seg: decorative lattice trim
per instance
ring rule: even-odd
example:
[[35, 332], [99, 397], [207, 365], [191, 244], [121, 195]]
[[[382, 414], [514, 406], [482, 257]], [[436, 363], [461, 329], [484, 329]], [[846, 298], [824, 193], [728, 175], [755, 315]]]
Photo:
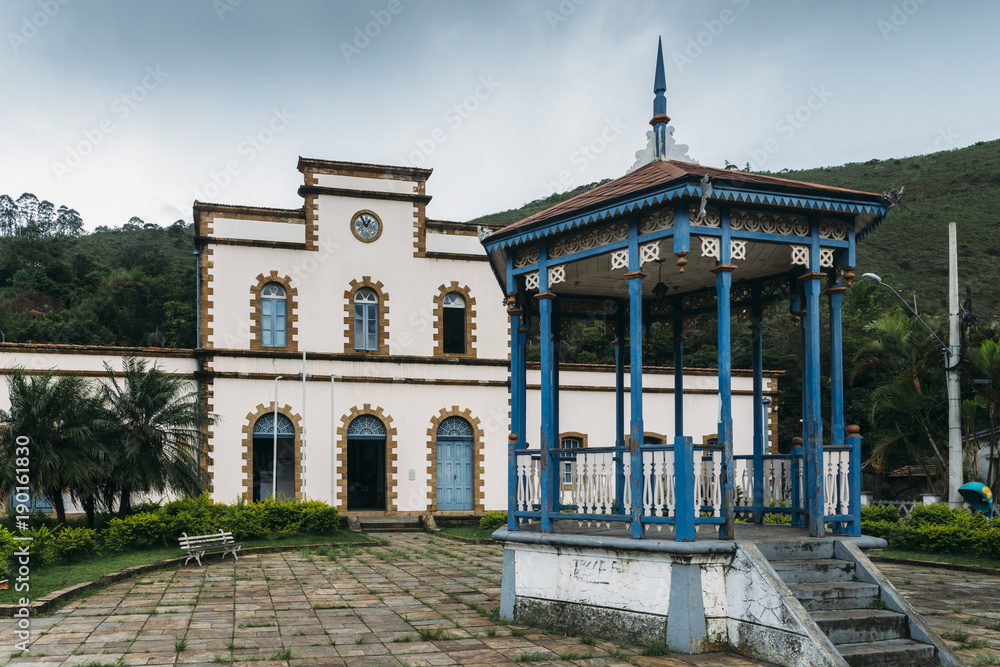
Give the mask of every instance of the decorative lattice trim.
[[628, 239], [628, 224], [623, 222], [617, 222], [586, 231], [564, 236], [553, 241], [549, 250], [549, 258], [556, 258], [595, 248]]
[[820, 222], [820, 237], [824, 239], [841, 240], [846, 240], [847, 236], [847, 230], [844, 222], [839, 220], [824, 218]]
[[826, 268], [832, 268], [834, 265], [834, 250], [830, 248], [820, 248], [820, 266]]
[[533, 290], [539, 288], [539, 283], [540, 277], [538, 271], [525, 274], [525, 286], [527, 290]]
[[706, 206], [706, 216], [703, 218], [699, 218], [700, 209], [699, 205], [692, 205], [690, 208], [690, 221], [691, 225], [711, 228], [721, 228], [721, 215], [718, 207], [710, 206]]
[[794, 265], [800, 265], [805, 266], [808, 270], [809, 266], [809, 254], [810, 249], [809, 246], [803, 246], [794, 245], [789, 246], [791, 251], [791, 263]]
[[548, 268], [548, 283], [550, 287], [555, 284], [566, 282], [565, 264]]
[[627, 248], [624, 248], [611, 252], [611, 270], [615, 270], [625, 268], [627, 268], [629, 263], [629, 252]]
[[654, 262], [660, 259], [660, 241], [656, 241], [640, 245], [640, 266], [644, 265], [649, 262]]
[[730, 250], [731, 260], [746, 260], [747, 242], [744, 240], [731, 240], [731, 248]]
[[646, 234], [673, 227], [673, 209], [667, 208], [647, 214], [641, 218], [638, 230], [640, 235]]
[[520, 268], [531, 265], [537, 264], [539, 259], [539, 248], [536, 246], [529, 246], [518, 250], [515, 255], [514, 262], [515, 268]]
[[700, 237], [701, 245], [701, 256], [714, 258], [717, 260], [721, 261], [720, 254], [720, 242], [718, 238], [714, 237]]

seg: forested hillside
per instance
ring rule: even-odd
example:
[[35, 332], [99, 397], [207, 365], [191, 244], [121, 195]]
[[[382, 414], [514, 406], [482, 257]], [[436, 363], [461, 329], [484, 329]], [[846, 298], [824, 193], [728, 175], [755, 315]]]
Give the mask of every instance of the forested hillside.
[[6, 342], [56, 343], [131, 346], [190, 347], [194, 345], [196, 308], [193, 227], [178, 221], [165, 229], [134, 217], [119, 228], [99, 227], [89, 235], [81, 232], [82, 222], [75, 210], [62, 208], [53, 216], [44, 214], [55, 207], [26, 194], [14, 202], [7, 195], [0, 196], [0, 222], [3, 234], [0, 238], [0, 332]]

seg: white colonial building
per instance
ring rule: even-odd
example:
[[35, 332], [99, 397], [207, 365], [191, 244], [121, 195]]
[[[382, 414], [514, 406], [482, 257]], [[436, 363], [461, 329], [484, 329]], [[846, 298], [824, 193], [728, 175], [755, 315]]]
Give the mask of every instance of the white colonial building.
[[[207, 396], [206, 410], [218, 417], [207, 433], [204, 461], [212, 479], [212, 498], [259, 500], [272, 494], [329, 501], [348, 514], [469, 514], [507, 507], [509, 335], [505, 301], [473, 225], [428, 219], [426, 184], [432, 170], [300, 158], [302, 208], [279, 209], [194, 202], [199, 284], [199, 336], [196, 350], [160, 350], [5, 344], [0, 347], [3, 370], [21, 367], [103, 376], [102, 362], [127, 354], [148, 357], [170, 371], [191, 377]], [[561, 365], [560, 429], [568, 447], [609, 446], [615, 443], [615, 368]], [[715, 372], [687, 372], [684, 393], [687, 433], [707, 443], [717, 434], [718, 394]], [[645, 389], [647, 438], [667, 442], [673, 437], [673, 376], [669, 369], [647, 369]], [[733, 420], [753, 421], [751, 374], [737, 372], [733, 380]], [[739, 429], [734, 444], [737, 453], [752, 452], [750, 429]], [[528, 401], [538, 403], [538, 366], [528, 372]], [[776, 378], [765, 378], [765, 395], [777, 392]], [[569, 482], [575, 463], [568, 457], [561, 471]], [[541, 427], [528, 421], [529, 440]]]

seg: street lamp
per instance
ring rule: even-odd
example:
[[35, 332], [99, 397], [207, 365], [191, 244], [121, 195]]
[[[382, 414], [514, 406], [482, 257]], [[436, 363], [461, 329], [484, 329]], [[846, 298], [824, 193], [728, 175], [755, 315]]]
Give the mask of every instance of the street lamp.
[[274, 402], [273, 429], [273, 457], [272, 490], [272, 500], [277, 500], [276, 495], [277, 473], [277, 436], [278, 414], [278, 381], [284, 378], [278, 375], [275, 379]]
[[[950, 331], [951, 347], [946, 345], [920, 316], [916, 309], [916, 297], [915, 292], [913, 308], [893, 287], [883, 282], [877, 274], [865, 273], [861, 278], [885, 287], [894, 293], [907, 308], [941, 346], [944, 356], [944, 368], [947, 380], [949, 426], [949, 445], [948, 502], [953, 506], [960, 506], [961, 499], [957, 491], [963, 480], [962, 467], [962, 449], [959, 376], [957, 370], [961, 359], [958, 351], [957, 294], [957, 270], [953, 265], [950, 270], [950, 286], [952, 309], [950, 315]], [[951, 230], [951, 245], [954, 246], [954, 231]]]
[[916, 298], [914, 293], [914, 305], [912, 306], [904, 299], [900, 293], [891, 286], [884, 282], [878, 274], [870, 273], [863, 273], [862, 278], [866, 280], [885, 287], [894, 293], [919, 322], [926, 328], [931, 335], [941, 346], [943, 354], [945, 358], [945, 371], [951, 371], [957, 368], [958, 360], [952, 366], [952, 352], [946, 344], [942, 341], [928, 324], [924, 321], [915, 308], [916, 302]]

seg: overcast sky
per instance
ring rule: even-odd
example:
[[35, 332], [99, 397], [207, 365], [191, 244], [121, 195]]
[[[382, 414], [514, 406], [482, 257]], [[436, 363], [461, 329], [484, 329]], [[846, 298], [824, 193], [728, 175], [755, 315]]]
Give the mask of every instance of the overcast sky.
[[727, 161], [773, 171], [927, 153], [1000, 137], [1000, 38], [1000, 2], [905, 0], [798, 2], [775, 0], [724, 0], [695, 2], [571, 0], [472, 2], [416, 0], [337, 1], [187, 0], [136, 2], [121, 0], [2, 0], [0, 7], [0, 114], [0, 192], [16, 197], [25, 191], [80, 211], [87, 227], [122, 224], [134, 215], [165, 226], [180, 218], [190, 221], [192, 200], [298, 208], [296, 157], [431, 167], [429, 217], [460, 221], [514, 207], [554, 191], [624, 174], [647, 139], [657, 38], [663, 36], [668, 106], [676, 137], [700, 163], [721, 167]]

